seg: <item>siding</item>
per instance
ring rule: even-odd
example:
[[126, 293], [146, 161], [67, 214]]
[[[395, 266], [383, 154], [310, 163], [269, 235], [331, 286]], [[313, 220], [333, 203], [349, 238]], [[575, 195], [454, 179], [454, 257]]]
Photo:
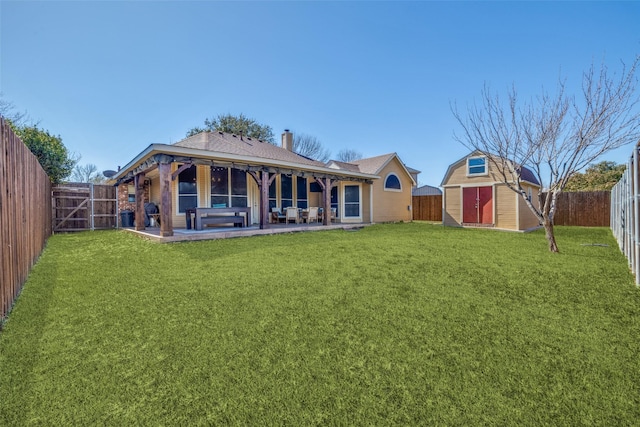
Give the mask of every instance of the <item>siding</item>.
[[[522, 196], [518, 195], [519, 206], [520, 212], [520, 219], [519, 230], [526, 230], [534, 228], [539, 226], [539, 220], [527, 205], [525, 201]], [[533, 203], [536, 204], [537, 200], [538, 188], [529, 185], [525, 186], [527, 190], [531, 188]]]
[[444, 188], [445, 210], [443, 220], [443, 224], [447, 226], [461, 226], [461, 206], [462, 198], [461, 187], [457, 186], [455, 187], [448, 187]]
[[[466, 173], [466, 158], [457, 164], [452, 166], [451, 172], [447, 182], [443, 182], [443, 185], [460, 185], [471, 186], [476, 185], [480, 186], [499, 181], [491, 171], [485, 175], [468, 177]], [[490, 169], [491, 165], [488, 161], [488, 166]]]
[[516, 193], [511, 190], [504, 184], [496, 184], [494, 187], [494, 202], [496, 217], [494, 223], [497, 228], [510, 229], [517, 229], [517, 206]]

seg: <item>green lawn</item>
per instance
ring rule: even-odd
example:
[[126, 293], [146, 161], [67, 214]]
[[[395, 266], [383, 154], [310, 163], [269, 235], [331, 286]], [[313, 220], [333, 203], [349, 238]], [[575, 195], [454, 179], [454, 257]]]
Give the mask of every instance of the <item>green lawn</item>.
[[427, 425], [637, 425], [640, 419], [640, 293], [608, 228], [556, 228], [560, 254], [550, 254], [542, 231], [527, 234], [449, 228], [423, 223], [370, 226], [359, 231], [329, 231], [162, 245], [152, 243], [123, 232], [98, 232], [52, 236], [0, 336], [0, 426], [8, 425]]

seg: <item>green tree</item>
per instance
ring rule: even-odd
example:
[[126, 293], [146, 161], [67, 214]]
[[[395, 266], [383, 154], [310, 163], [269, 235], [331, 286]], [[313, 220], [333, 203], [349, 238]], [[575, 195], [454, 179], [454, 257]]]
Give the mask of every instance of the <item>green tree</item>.
[[19, 136], [22, 141], [38, 159], [41, 165], [53, 183], [60, 183], [70, 174], [76, 164], [78, 159], [69, 152], [62, 142], [61, 136], [56, 136], [50, 135], [48, 131], [39, 129], [35, 123], [31, 120], [26, 112], [17, 112], [14, 104], [4, 98], [0, 92], [0, 114], [9, 124], [15, 133]]
[[88, 164], [84, 165], [76, 165], [69, 179], [72, 182], [78, 182], [98, 184], [104, 183], [106, 181], [106, 177], [99, 172], [97, 166], [93, 164]]
[[26, 126], [22, 127], [14, 127], [14, 130], [23, 142], [38, 159], [41, 165], [53, 183], [61, 183], [64, 179], [70, 175], [77, 161], [69, 152], [62, 142], [61, 136], [52, 136], [48, 131], [39, 129], [35, 126]]
[[194, 127], [187, 132], [187, 137], [191, 136], [204, 131], [218, 131], [236, 134], [240, 134], [274, 144], [274, 136], [272, 128], [270, 126], [258, 123], [256, 120], [246, 117], [241, 113], [238, 117], [230, 114], [220, 115], [211, 119], [205, 119], [204, 123], [205, 127]]
[[621, 179], [626, 167], [626, 165], [608, 161], [603, 161], [589, 166], [584, 173], [577, 173], [570, 178], [565, 187], [565, 191], [571, 192], [584, 191], [609, 191]]
[[303, 156], [322, 162], [327, 162], [330, 157], [330, 152], [322, 146], [321, 142], [316, 137], [301, 133], [294, 132], [293, 143], [293, 151]]

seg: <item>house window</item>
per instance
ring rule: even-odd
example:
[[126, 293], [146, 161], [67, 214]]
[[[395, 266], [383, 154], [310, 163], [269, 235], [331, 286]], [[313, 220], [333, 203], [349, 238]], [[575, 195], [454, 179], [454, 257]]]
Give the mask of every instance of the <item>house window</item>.
[[231, 207], [247, 207], [247, 172], [238, 169], [232, 168], [230, 169], [231, 187]]
[[129, 185], [127, 186], [128, 198], [128, 202], [131, 203], [135, 203], [135, 186], [133, 185]]
[[281, 176], [281, 206], [284, 210], [284, 208], [293, 206], [293, 193], [292, 176], [283, 174]]
[[246, 172], [233, 168], [215, 167], [211, 167], [211, 207], [247, 207], [247, 187]]
[[339, 217], [338, 202], [338, 191], [337, 187], [332, 187], [331, 190], [331, 208], [335, 210], [336, 214], [336, 217]]
[[389, 173], [391, 174], [388, 174], [385, 180], [384, 186], [384, 190], [387, 191], [401, 191], [401, 183], [398, 177], [398, 176], [393, 173]]
[[211, 167], [211, 207], [228, 207], [229, 197], [229, 189], [228, 168], [220, 167]]
[[276, 179], [274, 179], [271, 183], [269, 187], [269, 207], [270, 211], [273, 208], [277, 207], [277, 194], [276, 183]]
[[481, 175], [487, 173], [486, 168], [486, 157], [472, 157], [467, 159], [468, 175]]
[[297, 176], [296, 179], [296, 184], [297, 206], [299, 208], [306, 209], [308, 206], [307, 179], [302, 177]]
[[187, 209], [193, 208], [197, 207], [197, 189], [196, 166], [192, 166], [180, 173], [178, 177], [178, 209], [182, 214]]
[[344, 188], [344, 214], [345, 218], [352, 217], [360, 217], [360, 185], [346, 185]]

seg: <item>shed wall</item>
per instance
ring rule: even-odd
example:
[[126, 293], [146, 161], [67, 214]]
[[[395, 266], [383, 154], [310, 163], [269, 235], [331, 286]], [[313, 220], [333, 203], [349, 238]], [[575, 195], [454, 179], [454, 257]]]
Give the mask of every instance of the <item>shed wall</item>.
[[462, 206], [462, 191], [460, 186], [456, 186], [454, 187], [446, 187], [443, 189], [444, 197], [444, 205], [443, 224], [446, 226], [462, 226], [462, 220], [461, 214]]
[[511, 190], [504, 184], [496, 184], [494, 187], [494, 203], [496, 215], [494, 223], [497, 228], [517, 230], [517, 214], [518, 204], [516, 198], [516, 193]]
[[[520, 219], [519, 230], [526, 230], [534, 228], [539, 226], [540, 224], [538, 219], [528, 206], [522, 196], [518, 195], [518, 199], [520, 214]], [[527, 190], [531, 189], [532, 198], [534, 205], [537, 205], [537, 200], [538, 188], [530, 185], [526, 185], [525, 187]]]

